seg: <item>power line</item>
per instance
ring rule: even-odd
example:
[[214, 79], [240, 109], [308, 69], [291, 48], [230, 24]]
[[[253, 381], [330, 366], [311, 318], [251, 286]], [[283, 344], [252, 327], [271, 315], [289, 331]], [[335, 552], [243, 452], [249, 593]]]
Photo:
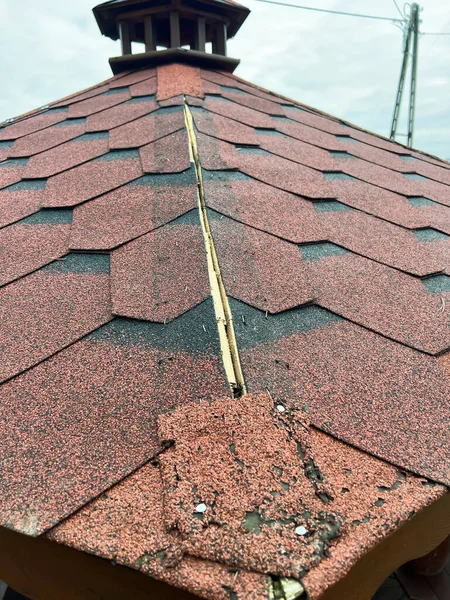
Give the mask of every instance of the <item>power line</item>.
[[380, 20], [392, 22], [399, 22], [403, 23], [404, 19], [391, 18], [355, 13], [344, 12], [325, 9], [321, 9], [313, 7], [303, 6], [285, 3], [274, 0], [254, 0], [256, 1], [275, 5], [287, 7], [313, 11], [338, 15]]
[[431, 52], [434, 47], [435, 47], [436, 43], [440, 41], [440, 37], [438, 36], [443, 36], [450, 35], [450, 33], [448, 33], [444, 31], [450, 23], [450, 19], [445, 25], [443, 28], [442, 32], [436, 33], [425, 33], [422, 35], [432, 35], [436, 36], [428, 50], [426, 54], [428, 56]]
[[401, 17], [403, 18], [404, 16], [399, 7], [396, 0], [393, 0], [395, 6]]
[[443, 36], [450, 36], [450, 32], [442, 32], [438, 33], [432, 32], [422, 32], [421, 31], [422, 35], [426, 35]]

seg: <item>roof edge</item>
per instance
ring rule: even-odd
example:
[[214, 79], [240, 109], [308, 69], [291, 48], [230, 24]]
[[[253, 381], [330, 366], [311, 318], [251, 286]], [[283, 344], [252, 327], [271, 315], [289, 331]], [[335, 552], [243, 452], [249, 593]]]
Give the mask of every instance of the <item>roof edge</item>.
[[216, 54], [209, 54], [193, 50], [186, 50], [182, 48], [172, 48], [167, 50], [146, 52], [139, 54], [114, 57], [108, 60], [114, 75], [130, 70], [156, 66], [171, 63], [178, 63], [191, 64], [202, 68], [213, 69], [218, 69], [232, 74], [240, 63], [239, 59], [232, 58]]

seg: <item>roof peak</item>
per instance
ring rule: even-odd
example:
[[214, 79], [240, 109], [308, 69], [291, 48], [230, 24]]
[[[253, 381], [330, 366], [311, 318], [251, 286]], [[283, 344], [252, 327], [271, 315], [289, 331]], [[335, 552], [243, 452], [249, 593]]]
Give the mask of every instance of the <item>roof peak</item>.
[[[227, 40], [234, 36], [250, 12], [247, 8], [231, 0], [110, 0], [95, 7], [93, 11], [100, 29], [104, 35], [114, 40], [121, 39], [122, 56], [110, 58], [110, 65], [115, 74], [131, 69], [152, 66], [169, 62], [183, 62], [233, 72], [240, 60], [227, 57]], [[133, 53], [132, 43], [143, 43], [143, 52]]]

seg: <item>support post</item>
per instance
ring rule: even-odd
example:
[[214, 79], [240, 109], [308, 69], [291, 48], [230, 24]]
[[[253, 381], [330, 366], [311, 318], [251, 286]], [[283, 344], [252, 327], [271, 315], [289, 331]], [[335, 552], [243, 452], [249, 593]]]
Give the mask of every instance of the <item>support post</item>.
[[206, 46], [206, 32], [205, 17], [198, 17], [196, 24], [194, 42], [194, 49], [201, 52], [205, 52]]
[[122, 51], [122, 55], [127, 55], [132, 54], [131, 45], [130, 24], [122, 20], [119, 24], [119, 32], [121, 43]]
[[404, 45], [402, 65], [400, 75], [397, 91], [391, 128], [390, 137], [391, 139], [395, 140], [400, 112], [402, 98], [409, 58], [410, 45], [411, 41], [412, 24], [411, 17], [410, 19]]
[[156, 51], [156, 33], [153, 19], [151, 15], [144, 17], [144, 25], [145, 47], [145, 51], [147, 52]]
[[403, 91], [408, 67], [408, 63], [410, 54], [411, 42], [413, 39], [411, 78], [408, 118], [408, 133], [406, 134], [408, 147], [412, 147], [413, 141], [415, 114], [417, 83], [418, 49], [419, 31], [419, 12], [420, 8], [418, 4], [413, 3], [411, 9], [404, 47], [402, 64], [398, 86], [391, 127], [390, 138], [394, 140], [398, 134], [397, 131], [401, 108]]
[[215, 29], [215, 38], [213, 42], [213, 53], [221, 55], [226, 56], [227, 29], [226, 23], [219, 23]]
[[170, 43], [172, 48], [177, 48], [181, 46], [180, 29], [180, 24], [179, 13], [176, 11], [171, 11], [170, 14]]
[[408, 130], [407, 144], [409, 148], [413, 146], [414, 128], [415, 117], [417, 77], [418, 57], [419, 26], [419, 6], [413, 3], [412, 8], [414, 12], [413, 31], [414, 39], [413, 43], [412, 66], [411, 76], [410, 97], [409, 107]]

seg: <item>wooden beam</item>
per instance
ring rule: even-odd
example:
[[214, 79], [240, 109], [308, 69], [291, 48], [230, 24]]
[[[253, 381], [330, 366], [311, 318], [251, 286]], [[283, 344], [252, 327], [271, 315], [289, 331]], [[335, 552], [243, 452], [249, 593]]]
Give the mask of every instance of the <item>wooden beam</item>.
[[144, 19], [145, 48], [146, 52], [156, 50], [156, 30], [154, 26], [154, 21], [151, 15], [147, 15]]
[[225, 23], [219, 23], [216, 27], [215, 36], [216, 40], [215, 45], [215, 53], [223, 56], [227, 56], [227, 51], [226, 47], [227, 43], [227, 29]]
[[132, 54], [131, 45], [130, 24], [124, 20], [119, 23], [119, 31], [122, 49], [122, 55], [127, 55]]
[[194, 47], [193, 49], [201, 52], [205, 52], [206, 44], [206, 26], [204, 17], [198, 17], [196, 23], [195, 34]]
[[47, 540], [41, 537], [33, 538], [0, 527], [0, 579], [4, 580], [11, 588], [33, 600], [90, 600], [103, 598], [109, 600], [198, 600], [198, 597], [155, 580], [150, 577], [130, 568], [114, 565], [109, 561]]
[[181, 46], [180, 29], [180, 23], [179, 12], [175, 11], [170, 11], [170, 43], [172, 48], [177, 48]]

